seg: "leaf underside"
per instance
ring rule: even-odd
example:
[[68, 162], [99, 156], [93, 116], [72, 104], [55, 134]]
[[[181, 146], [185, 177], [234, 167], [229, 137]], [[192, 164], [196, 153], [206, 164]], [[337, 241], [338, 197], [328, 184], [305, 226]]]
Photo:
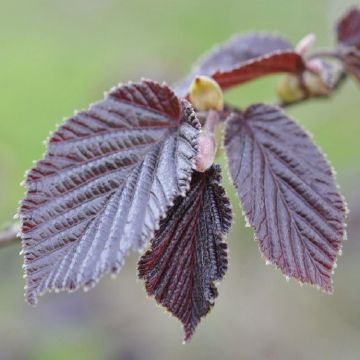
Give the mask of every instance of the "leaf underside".
[[[225, 88], [251, 80], [257, 77], [266, 75], [276, 72], [289, 72], [289, 66], [292, 73], [299, 67], [304, 67], [300, 56], [293, 52], [292, 45], [285, 39], [278, 35], [263, 33], [250, 33], [248, 34], [234, 37], [224, 44], [217, 47], [198, 61], [189, 75], [184, 79], [175, 85], [175, 92], [180, 96], [186, 96], [189, 87], [194, 78], [199, 75], [203, 75], [212, 77], [217, 73], [217, 80], [221, 87]], [[277, 54], [270, 65], [268, 59], [263, 66], [260, 58], [267, 57]], [[279, 55], [283, 52], [287, 54], [284, 58]], [[233, 79], [230, 85], [229, 81], [230, 76]]]
[[302, 128], [289, 118], [279, 108], [260, 104], [249, 107], [245, 112], [232, 114], [226, 122], [225, 145], [229, 163], [230, 172], [242, 205], [243, 211], [249, 223], [254, 229], [261, 251], [268, 261], [277, 265], [286, 276], [295, 278], [302, 282], [319, 286], [328, 292], [332, 291], [331, 274], [345, 234], [345, 224], [346, 206], [337, 189], [331, 169], [325, 158]]
[[151, 243], [151, 247], [141, 258], [138, 265], [139, 277], [145, 280], [146, 291], [183, 323], [186, 341], [190, 339], [201, 317], [205, 316], [210, 310], [217, 295], [217, 291], [214, 282], [222, 279], [227, 269], [227, 246], [223, 238], [230, 228], [232, 216], [229, 202], [221, 185], [221, 170], [218, 165], [214, 165], [207, 172], [203, 173], [194, 172], [189, 192], [185, 197], [179, 197], [165, 219], [161, 222], [160, 227]]
[[142, 248], [153, 235], [155, 229], [174, 199], [186, 192], [189, 186], [196, 153], [199, 124], [191, 107], [186, 101], [180, 101], [168, 87], [151, 81], [120, 86], [110, 91], [103, 100], [76, 114], [65, 122], [50, 138], [45, 156], [28, 172], [26, 180], [27, 193], [18, 213], [22, 221], [22, 244], [25, 261], [26, 285], [26, 295], [28, 302], [35, 303], [39, 294], [49, 290], [76, 290], [79, 286], [92, 287], [105, 272], [118, 273], [129, 250]]

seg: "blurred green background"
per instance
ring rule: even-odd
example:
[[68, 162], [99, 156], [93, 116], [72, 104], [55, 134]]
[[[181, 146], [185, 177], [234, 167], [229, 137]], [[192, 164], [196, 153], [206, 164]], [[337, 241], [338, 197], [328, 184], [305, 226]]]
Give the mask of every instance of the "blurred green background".
[[[266, 267], [250, 230], [245, 228], [232, 186], [226, 183], [236, 214], [236, 221], [228, 240], [231, 251], [228, 275], [219, 287], [220, 295], [211, 314], [203, 320], [190, 345], [182, 345], [182, 328], [176, 319], [169, 316], [145, 295], [142, 283], [136, 280], [136, 254], [131, 255], [116, 282], [106, 276], [96, 288], [88, 293], [49, 295], [42, 298], [36, 309], [24, 303], [20, 248], [16, 245], [0, 250], [0, 360], [100, 359], [121, 360], [204, 359], [332, 359], [353, 360], [360, 359], [360, 241], [359, 139], [360, 131], [359, 110], [360, 88], [350, 81], [329, 101], [312, 102], [291, 109], [290, 113], [313, 133], [316, 141], [327, 154], [338, 172], [338, 180], [348, 200], [350, 209], [348, 236], [335, 276], [335, 295], [328, 296], [307, 286], [301, 287], [294, 281], [286, 282], [283, 276], [272, 267]], [[255, 30], [279, 31], [287, 35], [294, 43], [309, 32], [316, 32], [319, 46], [333, 45], [333, 22], [351, 4], [360, 3], [341, 0], [254, 0], [250, 1], [228, 0], [217, 1], [121, 0], [0, 0], [0, 224], [11, 221], [23, 192], [20, 182], [33, 160], [39, 159], [44, 151], [43, 141], [63, 118], [101, 98], [104, 91], [117, 83], [146, 77], [171, 83], [186, 73], [194, 59], [215, 44], [225, 40], [234, 33]], [[274, 86], [277, 78], [267, 78], [230, 92], [227, 97], [231, 102], [243, 106], [255, 101], [274, 101]]]

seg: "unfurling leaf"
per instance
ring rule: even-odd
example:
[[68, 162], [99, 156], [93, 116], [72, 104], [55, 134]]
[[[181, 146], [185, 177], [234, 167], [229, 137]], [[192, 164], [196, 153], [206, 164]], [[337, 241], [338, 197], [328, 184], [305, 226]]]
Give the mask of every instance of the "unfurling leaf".
[[340, 56], [348, 73], [352, 74], [360, 83], [360, 49], [354, 48], [340, 48], [339, 51]]
[[286, 72], [284, 73], [298, 74], [305, 70], [305, 65], [301, 56], [294, 52], [281, 52], [277, 53], [274, 53], [258, 58], [251, 60], [236, 67], [231, 71], [219, 71], [213, 74], [213, 79], [217, 81], [221, 88], [225, 90], [229, 88], [260, 77], [277, 73]]
[[355, 7], [354, 7], [343, 16], [338, 23], [336, 30], [338, 43], [351, 47], [355, 47], [360, 49], [360, 9]]
[[[190, 85], [196, 76], [201, 75], [212, 77], [216, 80], [223, 89], [254, 79], [258, 77], [278, 72], [296, 72], [301, 71], [304, 65], [301, 56], [295, 53], [290, 43], [285, 39], [279, 35], [255, 33], [251, 33], [241, 36], [237, 36], [233, 38], [226, 43], [216, 48], [204, 57], [196, 64], [191, 72], [186, 78], [175, 85], [175, 92], [180, 96], [186, 96]], [[269, 60], [272, 56], [273, 54], [275, 59]], [[284, 56], [280, 56], [283, 52]]]
[[339, 44], [338, 51], [338, 55], [342, 60], [345, 66], [346, 70], [356, 78], [360, 83], [360, 9], [356, 8], [353, 8], [341, 19], [337, 25], [337, 39]]
[[115, 273], [119, 271], [129, 250], [142, 248], [152, 236], [161, 218], [175, 199], [186, 192], [189, 186], [196, 153], [199, 124], [191, 107], [186, 101], [180, 101], [168, 87], [151, 81], [144, 81], [140, 83], [120, 86], [112, 90], [103, 100], [76, 114], [65, 122], [50, 138], [45, 156], [28, 173], [26, 183], [28, 191], [19, 211], [22, 222], [22, 240], [25, 263], [27, 301], [35, 303], [38, 295], [48, 290], [73, 290], [81, 286], [89, 287], [93, 285], [105, 271]]
[[331, 274], [345, 234], [345, 221], [346, 207], [342, 198], [338, 192], [331, 169], [324, 157], [303, 129], [276, 107], [258, 104], [250, 107], [244, 112], [232, 114], [227, 120], [225, 134], [225, 145], [229, 161], [230, 172], [240, 198], [243, 210], [247, 220], [254, 229], [261, 251], [269, 261], [277, 265], [286, 276], [293, 277], [302, 282], [318, 285], [328, 292], [332, 291]]
[[223, 238], [230, 228], [232, 216], [229, 202], [221, 185], [221, 171], [217, 164], [204, 173], [194, 172], [189, 192], [185, 197], [179, 197], [165, 219], [161, 221], [160, 227], [151, 243], [151, 247], [142, 257], [139, 262], [139, 277], [145, 280], [146, 291], [183, 323], [185, 334], [185, 340], [189, 340], [201, 318], [209, 312], [217, 295], [217, 291], [214, 282], [222, 279], [227, 269], [227, 246]]

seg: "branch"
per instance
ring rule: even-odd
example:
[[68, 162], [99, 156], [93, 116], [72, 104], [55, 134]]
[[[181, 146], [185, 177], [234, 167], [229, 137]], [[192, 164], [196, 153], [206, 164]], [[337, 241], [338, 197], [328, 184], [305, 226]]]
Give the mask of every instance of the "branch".
[[20, 224], [16, 223], [11, 225], [7, 226], [0, 230], [0, 248], [16, 243], [18, 243], [20, 239], [18, 236], [18, 234], [20, 230]]
[[341, 56], [340, 56], [338, 51], [336, 49], [335, 51], [333, 50], [323, 49], [325, 50], [319, 49], [321, 50], [314, 51], [311, 55], [307, 57], [307, 60], [311, 60], [317, 58], [329, 58], [334, 59], [341, 60]]

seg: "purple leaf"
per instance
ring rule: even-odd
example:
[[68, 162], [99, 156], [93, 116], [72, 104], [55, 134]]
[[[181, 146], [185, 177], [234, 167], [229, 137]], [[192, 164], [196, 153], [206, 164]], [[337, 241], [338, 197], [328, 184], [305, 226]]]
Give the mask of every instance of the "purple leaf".
[[295, 278], [302, 282], [319, 286], [328, 292], [332, 291], [331, 275], [345, 235], [345, 224], [346, 206], [342, 197], [338, 192], [330, 165], [305, 131], [278, 108], [260, 104], [249, 107], [245, 112], [232, 114], [227, 120], [225, 135], [225, 145], [229, 161], [230, 172], [238, 193], [246, 219], [254, 229], [261, 251], [270, 262], [276, 264], [286, 276]]
[[147, 292], [183, 323], [185, 334], [185, 340], [189, 340], [201, 318], [209, 312], [217, 295], [217, 291], [214, 282], [222, 279], [227, 269], [227, 246], [222, 237], [229, 231], [232, 217], [229, 202], [221, 185], [221, 170], [217, 164], [204, 173], [194, 172], [190, 189], [186, 197], [179, 197], [165, 219], [161, 222], [160, 227], [151, 243], [151, 248], [142, 257], [139, 262], [139, 277], [144, 279]]
[[[235, 70], [240, 71], [242, 65], [247, 64], [251, 60], [257, 61], [261, 58], [276, 53], [292, 53], [294, 57], [287, 60], [294, 61], [295, 56], [297, 59], [296, 61], [302, 60], [300, 56], [294, 53], [291, 44], [285, 39], [278, 35], [263, 33], [249, 33], [249, 34], [234, 37], [224, 44], [217, 47], [198, 61], [198, 63], [194, 66], [192, 71], [186, 78], [175, 85], [175, 92], [180, 96], [186, 96], [189, 87], [194, 78], [198, 75], [203, 75], [211, 77], [218, 72], [224, 74], [231, 73]], [[246, 80], [240, 78], [239, 83], [253, 79], [249, 76]], [[269, 74], [265, 72], [262, 74], [257, 73], [257, 76]], [[287, 72], [287, 68], [278, 71]], [[285, 63], [282, 59], [279, 66]]]
[[76, 114], [65, 122], [50, 138], [45, 156], [29, 171], [26, 181], [27, 193], [19, 211], [22, 222], [22, 241], [25, 264], [27, 301], [35, 303], [39, 294], [49, 290], [74, 290], [81, 286], [92, 287], [103, 273], [119, 271], [129, 250], [142, 248], [152, 236], [160, 220], [174, 200], [188, 189], [196, 153], [199, 124], [191, 107], [186, 101], [180, 101], [167, 86], [150, 81], [144, 81], [140, 83], [120, 86], [112, 90], [103, 100]]
[[338, 43], [351, 47], [357, 47], [360, 51], [360, 9], [354, 7], [347, 12], [340, 20], [337, 25], [336, 31], [337, 33], [337, 37]]

